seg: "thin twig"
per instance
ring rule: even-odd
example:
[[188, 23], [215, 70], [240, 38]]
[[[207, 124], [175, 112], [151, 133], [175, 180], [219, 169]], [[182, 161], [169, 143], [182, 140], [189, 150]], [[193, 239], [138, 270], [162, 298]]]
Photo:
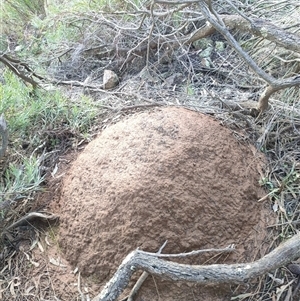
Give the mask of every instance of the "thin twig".
[[208, 252], [232, 252], [235, 250], [235, 246], [232, 244], [225, 248], [217, 249], [216, 248], [199, 250], [189, 252], [185, 253], [173, 254], [160, 254], [142, 251], [139, 250], [140, 253], [143, 254], [150, 256], [164, 258], [176, 258], [192, 256]]
[[32, 212], [24, 216], [9, 226], [5, 229], [6, 231], [11, 230], [17, 227], [30, 224], [35, 220], [52, 221], [56, 221], [60, 218], [57, 215], [53, 214], [47, 214], [36, 212]]

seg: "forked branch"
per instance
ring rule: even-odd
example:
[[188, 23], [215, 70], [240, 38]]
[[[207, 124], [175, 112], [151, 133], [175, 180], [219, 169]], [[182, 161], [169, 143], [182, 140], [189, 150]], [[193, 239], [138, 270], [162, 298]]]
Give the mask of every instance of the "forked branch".
[[[200, 0], [199, 5], [200, 9], [204, 16], [214, 28], [224, 36], [228, 42], [236, 51], [256, 74], [266, 82], [267, 82], [268, 86], [259, 99], [258, 108], [260, 112], [264, 111], [268, 106], [268, 100], [273, 93], [279, 90], [298, 85], [300, 85], [300, 76], [296, 76], [280, 80], [273, 77], [260, 68], [247, 52], [245, 52], [230, 33], [225, 23], [222, 19], [212, 8], [208, 6], [204, 0]], [[299, 51], [300, 49], [300, 39], [294, 35], [287, 33], [284, 36], [283, 30], [277, 31], [277, 28], [269, 23], [264, 23], [257, 19], [251, 20], [251, 22], [244, 20], [238, 15], [239, 22], [231, 20], [232, 24], [235, 23], [238, 29], [240, 26], [248, 28], [248, 30], [260, 36], [267, 37], [271, 40], [275, 40], [276, 35], [281, 37], [276, 39], [277, 43], [281, 41], [281, 45], [288, 48], [292, 47], [292, 50]]]
[[268, 254], [259, 260], [249, 263], [234, 264], [230, 265], [226, 264], [221, 264], [205, 265], [201, 266], [180, 264], [159, 259], [159, 255], [155, 253], [151, 254], [136, 250], [132, 252], [127, 256], [119, 267], [116, 273], [106, 285], [100, 294], [93, 299], [93, 301], [109, 301], [116, 300], [127, 286], [133, 273], [137, 270], [142, 270], [154, 275], [167, 279], [175, 281], [180, 281], [193, 282], [201, 284], [216, 283], [214, 284], [226, 283], [230, 284], [237, 283], [242, 283], [249, 279], [260, 276], [270, 271], [285, 265], [294, 260], [300, 257], [300, 233], [295, 235]]

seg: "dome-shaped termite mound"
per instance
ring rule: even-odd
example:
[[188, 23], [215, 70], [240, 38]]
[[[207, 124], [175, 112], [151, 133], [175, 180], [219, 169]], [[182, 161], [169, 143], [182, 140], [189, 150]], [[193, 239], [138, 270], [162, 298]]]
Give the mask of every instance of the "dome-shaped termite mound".
[[[60, 243], [69, 262], [80, 269], [83, 275], [90, 276], [101, 281], [107, 281], [112, 275], [128, 253], [138, 247], [142, 250], [156, 252], [164, 242], [168, 241], [163, 253], [178, 253], [207, 248], [222, 248], [235, 243], [236, 252], [216, 257], [208, 263], [229, 263], [251, 261], [260, 254], [258, 251], [265, 237], [265, 225], [268, 213], [257, 200], [262, 197], [263, 192], [259, 185], [259, 170], [263, 163], [261, 156], [254, 148], [236, 139], [232, 132], [208, 116], [182, 108], [171, 108], [167, 107], [133, 115], [104, 130], [95, 140], [89, 143], [73, 164], [64, 180], [60, 203], [62, 210], [60, 230]], [[157, 278], [155, 286], [151, 277], [148, 286], [148, 293], [138, 300], [156, 300], [158, 288], [161, 300], [210, 300], [203, 290], [196, 297], [198, 285], [188, 290], [180, 289], [184, 296], [174, 289], [178, 284], [161, 285]], [[190, 257], [185, 263], [200, 264], [207, 260], [207, 256]], [[219, 294], [226, 293], [213, 290], [212, 300], [217, 300]], [[152, 284], [153, 288], [153, 297], [148, 294]]]

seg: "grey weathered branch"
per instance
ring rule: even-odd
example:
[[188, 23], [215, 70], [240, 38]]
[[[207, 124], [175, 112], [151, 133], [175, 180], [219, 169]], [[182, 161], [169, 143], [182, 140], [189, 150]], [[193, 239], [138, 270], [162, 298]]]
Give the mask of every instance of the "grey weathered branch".
[[[132, 289], [127, 299], [127, 301], [133, 301], [140, 288], [146, 280], [148, 277], [149, 273], [148, 273], [144, 271]], [[160, 248], [157, 253], [157, 254], [161, 254], [161, 253], [163, 249], [167, 243], [167, 239], [162, 246]]]
[[243, 29], [254, 34], [261, 36], [275, 42], [288, 49], [296, 51], [300, 51], [300, 37], [287, 32], [268, 22], [257, 19], [251, 20], [251, 23], [240, 16], [236, 16], [227, 18], [220, 18], [215, 12], [211, 12], [208, 6], [204, 0], [200, 0], [199, 3], [200, 10], [211, 25], [225, 37], [228, 42], [258, 76], [267, 82], [268, 86], [259, 99], [258, 108], [260, 112], [264, 111], [268, 106], [268, 101], [271, 95], [278, 90], [298, 85], [300, 85], [300, 77], [296, 76], [280, 80], [274, 78], [259, 67], [247, 52], [245, 52], [230, 33], [229, 30], [233, 26], [239, 29]]
[[2, 145], [0, 145], [0, 158], [4, 155], [7, 148], [8, 142], [8, 132], [7, 125], [5, 119], [3, 115], [1, 115], [0, 118], [0, 134], [2, 141]]
[[106, 285], [100, 294], [93, 299], [93, 301], [113, 301], [120, 295], [127, 286], [131, 277], [136, 270], [142, 270], [154, 275], [170, 280], [177, 281], [195, 282], [201, 284], [206, 284], [210, 283], [215, 284], [226, 283], [230, 284], [239, 283], [243, 283], [247, 280], [260, 276], [275, 269], [286, 265], [290, 262], [300, 257], [300, 232], [288, 240], [260, 259], [254, 262], [228, 265], [229, 264], [221, 264], [205, 265], [201, 266], [180, 264], [163, 260], [155, 257], [156, 254], [149, 255], [137, 250], [132, 252], [127, 256], [119, 267], [116, 273]]
[[[268, 21], [257, 18], [252, 18], [251, 23], [245, 19], [241, 16], [237, 15], [224, 15], [220, 14], [219, 16], [229, 30], [238, 29], [243, 32], [247, 32], [275, 43], [280, 46], [292, 51], [299, 52], [300, 54], [300, 36], [296, 34], [291, 33], [275, 25]], [[193, 42], [210, 34], [216, 31], [216, 28], [210, 24], [207, 24], [206, 26], [196, 30], [195, 31], [190, 38], [187, 43]]]

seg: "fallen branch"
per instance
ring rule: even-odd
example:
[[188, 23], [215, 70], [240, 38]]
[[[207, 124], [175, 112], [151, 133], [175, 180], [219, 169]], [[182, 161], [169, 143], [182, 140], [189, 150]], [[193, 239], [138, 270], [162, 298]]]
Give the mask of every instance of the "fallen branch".
[[154, 253], [150, 255], [146, 253], [136, 250], [132, 252], [125, 258], [115, 274], [106, 285], [100, 294], [93, 299], [93, 301], [114, 301], [120, 295], [127, 286], [133, 273], [138, 270], [143, 270], [150, 274], [174, 281], [182, 281], [193, 282], [201, 284], [216, 283], [214, 284], [228, 283], [226, 284], [242, 283], [252, 278], [260, 276], [270, 271], [285, 265], [294, 260], [300, 257], [300, 233], [298, 233], [265, 256], [258, 260], [250, 263], [232, 264], [224, 264], [202, 265], [204, 266], [180, 264], [174, 262], [170, 262], [157, 258], [158, 254]]
[[[237, 29], [242, 32], [247, 33], [247, 32], [275, 43], [279, 46], [283, 47], [291, 51], [300, 52], [300, 36], [296, 34], [291, 33], [275, 25], [268, 21], [262, 19], [256, 18], [252, 18], [250, 23], [249, 21], [238, 15], [224, 15], [220, 14], [219, 16], [229, 30]], [[212, 24], [208, 24], [201, 28], [194, 31], [189, 39], [186, 44], [190, 43], [212, 34], [217, 30]]]
[[[247, 52], [244, 51], [229, 31], [223, 19], [214, 11], [212, 7], [207, 5], [204, 1], [199, 1], [199, 6], [203, 14], [210, 24], [225, 37], [228, 42], [256, 74], [268, 84], [268, 86], [262, 94], [258, 102], [258, 110], [262, 112], [267, 109], [270, 96], [275, 92], [279, 90], [298, 85], [300, 85], [300, 76], [295, 76], [280, 80], [273, 77], [260, 68]], [[275, 37], [277, 36], [277, 42], [281, 40], [281, 45], [296, 51], [300, 49], [299, 36], [288, 33], [286, 32], [283, 36], [283, 30], [279, 31], [278, 28], [273, 25], [271, 26], [269, 22], [265, 22], [258, 19], [251, 20], [251, 24], [248, 20], [241, 21], [242, 17], [238, 17], [239, 22], [231, 22], [236, 24], [236, 28], [239, 28], [239, 23], [243, 24], [242, 28], [246, 27], [246, 29], [253, 28], [250, 31], [260, 36], [267, 37], [271, 40], [275, 41]], [[295, 45], [292, 48], [291, 44]], [[248, 23], [248, 26], [244, 25]]]
[[[138, 292], [140, 288], [145, 281], [149, 275], [150, 274], [144, 271], [132, 289], [127, 299], [127, 301], [133, 301], [135, 296]], [[165, 242], [160, 248], [157, 253], [157, 254], [161, 254], [161, 253], [163, 249], [167, 243], [167, 241], [165, 241]]]

